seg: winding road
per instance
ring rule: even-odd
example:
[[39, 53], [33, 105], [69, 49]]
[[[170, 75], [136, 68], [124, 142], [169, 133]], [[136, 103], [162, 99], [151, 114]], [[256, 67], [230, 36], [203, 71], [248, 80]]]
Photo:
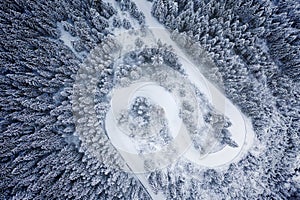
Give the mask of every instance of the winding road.
[[[248, 150], [252, 146], [255, 136], [250, 120], [240, 112], [239, 108], [234, 105], [223, 93], [202, 75], [199, 69], [202, 66], [198, 66], [193, 63], [184, 52], [170, 37], [170, 32], [163, 27], [151, 14], [152, 3], [147, 1], [133, 0], [136, 4], [139, 10], [145, 14], [146, 25], [147, 25], [155, 41], [156, 40], [160, 39], [162, 42], [172, 46], [175, 52], [178, 56], [189, 79], [207, 98], [210, 103], [219, 111], [228, 117], [232, 124], [232, 125], [229, 129], [232, 134], [232, 139], [236, 141], [239, 146], [234, 148], [227, 146], [221, 150], [203, 157], [194, 149], [190, 148], [182, 155], [189, 160], [197, 165], [212, 168], [218, 168], [225, 167], [227, 164], [238, 161]], [[154, 194], [146, 178], [146, 174], [140, 173], [136, 173], [136, 175], [144, 186], [149, 192], [153, 199], [164, 199], [162, 193]], [[126, 155], [126, 152], [122, 151], [121, 154], [126, 161], [128, 161], [130, 168], [136, 169], [140, 167], [134, 166], [134, 162], [130, 156]], [[188, 143], [191, 141], [187, 138], [182, 139], [183, 143]], [[117, 136], [112, 140], [116, 141], [121, 138]], [[153, 44], [153, 40], [149, 39], [149, 45]], [[126, 141], [121, 148], [126, 149]], [[131, 49], [130, 45], [126, 48]], [[109, 114], [108, 117], [112, 117]], [[113, 126], [109, 127], [113, 129]], [[185, 130], [180, 130], [184, 132]], [[125, 47], [124, 51], [126, 51]]]

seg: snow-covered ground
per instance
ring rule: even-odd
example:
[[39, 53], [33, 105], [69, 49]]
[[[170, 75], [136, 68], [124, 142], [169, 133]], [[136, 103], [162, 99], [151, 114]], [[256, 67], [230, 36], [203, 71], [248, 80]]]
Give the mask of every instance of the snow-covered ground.
[[57, 26], [61, 34], [59, 39], [63, 41], [63, 43], [71, 49], [71, 50], [76, 56], [77, 57], [81, 59], [85, 58], [87, 54], [87, 52], [77, 52], [74, 48], [72, 44], [72, 42], [76, 41], [80, 39], [79, 37], [73, 37], [69, 32], [65, 31], [64, 27], [63, 27], [62, 23], [57, 23]]
[[[130, 154], [134, 155], [135, 158], [140, 159], [138, 162], [143, 162], [144, 157], [135, 157], [140, 155], [139, 154], [132, 140], [127, 133], [124, 133], [125, 130], [120, 129], [117, 121], [117, 117], [121, 110], [125, 108], [126, 109], [130, 105], [130, 101], [134, 99], [139, 96], [142, 96], [150, 99], [155, 103], [164, 109], [166, 119], [167, 119], [169, 128], [178, 150], [175, 156], [174, 160], [178, 158], [179, 154], [183, 153], [191, 143], [188, 133], [186, 129], [183, 125], [182, 120], [179, 116], [179, 107], [171, 94], [166, 90], [162, 87], [158, 85], [154, 82], [139, 82], [130, 85], [129, 87], [115, 89], [112, 96], [111, 103], [112, 107], [108, 112], [106, 116], [106, 129], [111, 142], [117, 149]], [[164, 149], [159, 149], [156, 151], [168, 151], [168, 147], [164, 147]], [[142, 168], [138, 169], [138, 172], [146, 171], [142, 165]], [[156, 158], [154, 155], [151, 159], [156, 163]], [[182, 140], [178, 140], [179, 137]], [[185, 138], [184, 140], [181, 138]], [[134, 166], [131, 168], [135, 168]]]
[[118, 114], [124, 109], [128, 108], [130, 104], [130, 101], [134, 99], [139, 96], [145, 97], [151, 99], [151, 101], [165, 109], [164, 110], [169, 126], [170, 131], [174, 139], [176, 137], [179, 131], [183, 121], [179, 117], [179, 107], [171, 94], [166, 91], [165, 89], [153, 82], [142, 82], [138, 83], [132, 84], [128, 87], [118, 89], [114, 90], [112, 97], [111, 103], [112, 107], [108, 113], [106, 119], [106, 128], [109, 135], [110, 139], [114, 146], [125, 151], [136, 154], [140, 153], [135, 149], [134, 145], [128, 135], [129, 134], [124, 134], [123, 130], [118, 129], [117, 120]]
[[199, 70], [199, 68], [192, 63], [178, 45], [170, 38], [170, 34], [151, 14], [151, 3], [147, 1], [142, 1], [134, 0], [138, 7], [145, 15], [147, 25], [151, 31], [155, 39], [160, 39], [162, 42], [172, 46], [175, 52], [178, 56], [189, 79], [192, 83], [196, 85], [214, 107], [229, 118], [233, 125], [229, 129], [232, 134], [232, 138], [239, 146], [238, 148], [226, 147], [220, 151], [210, 154], [204, 158], [199, 157], [199, 154], [194, 153], [192, 148], [183, 155], [192, 161], [202, 166], [213, 167], [218, 167], [237, 160], [250, 148], [254, 138], [254, 134], [250, 120], [245, 117], [235, 105], [218, 89], [203, 76]]
[[[124, 159], [126, 161], [130, 171], [135, 173], [135, 174], [147, 190], [153, 199], [165, 199], [161, 192], [154, 194], [144, 173], [146, 169], [144, 164], [146, 160], [153, 162], [153, 169], [165, 167], [180, 156], [180, 152], [184, 152], [192, 142], [187, 140], [188, 134], [186, 129], [182, 125], [182, 121], [179, 117], [179, 113], [178, 106], [170, 93], [169, 93], [163, 88], [155, 83], [147, 82], [149, 83], [141, 82], [139, 83], [132, 84], [128, 87], [119, 89], [115, 89], [112, 95], [111, 103], [112, 107], [106, 115], [106, 129], [111, 142], [117, 148]], [[127, 108], [131, 100], [132, 100], [139, 96], [142, 96], [151, 99], [151, 101], [164, 108], [167, 120], [168, 120], [170, 130], [175, 141], [171, 147], [175, 147], [178, 152], [177, 154], [171, 154], [172, 149], [168, 149], [168, 147], [155, 153], [147, 155], [140, 155], [137, 151], [134, 143], [128, 135], [118, 128], [116, 118], [121, 109]], [[168, 158], [163, 157], [166, 155], [174, 156], [174, 158], [168, 162]], [[167, 160], [166, 162], [159, 162], [163, 160]], [[180, 134], [178, 138], [178, 133]], [[165, 151], [170, 151], [169, 153]]]
[[174, 139], [176, 137], [180, 129], [181, 124], [182, 126], [182, 121], [179, 117], [179, 107], [176, 102], [173, 96], [162, 87], [154, 83], [145, 84], [145, 82], [141, 87], [137, 89], [135, 93], [133, 93], [131, 98], [129, 99], [133, 99], [139, 96], [142, 96], [151, 99], [151, 101], [160, 106], [164, 109], [166, 118], [168, 122], [170, 131]]
[[[238, 161], [252, 145], [254, 138], [254, 132], [250, 120], [242, 114], [238, 108], [216, 87], [203, 76], [199, 70], [199, 66], [197, 66], [190, 61], [181, 48], [170, 38], [170, 34], [151, 14], [151, 3], [147, 1], [133, 0], [137, 6], [145, 15], [146, 19], [146, 23], [154, 39], [154, 41], [159, 39], [164, 43], [171, 45], [175, 52], [178, 56], [189, 79], [206, 97], [211, 104], [219, 111], [229, 118], [233, 125], [229, 129], [232, 134], [232, 138], [239, 146], [238, 148], [234, 148], [227, 146], [221, 150], [203, 157], [190, 145], [191, 141], [188, 135], [187, 130], [181, 127], [180, 134], [181, 137], [175, 139], [179, 144], [174, 146], [180, 148], [192, 147], [186, 151], [182, 149], [183, 156], [192, 162], [201, 166], [213, 168], [222, 167], [232, 162]], [[112, 111], [109, 111], [107, 116], [106, 127], [108, 132], [115, 133], [109, 136], [114, 145], [120, 147], [120, 153], [130, 167], [133, 172], [142, 172], [143, 164], [138, 154], [134, 150], [127, 139], [122, 136], [116, 129], [114, 117]], [[153, 199], [164, 199], [162, 193], [154, 194], [147, 180], [146, 174], [136, 173], [136, 175], [144, 186], [144, 187], [148, 189], [149, 193]], [[162, 98], [154, 93], [158, 91], [156, 87], [149, 87], [146, 92], [138, 94], [155, 99], [155, 102], [161, 105]], [[172, 109], [168, 109], [169, 114], [168, 118], [171, 122], [169, 126], [177, 129], [176, 123], [178, 119], [171, 115], [177, 115]], [[133, 48], [130, 44], [135, 40], [125, 35], [122, 39], [121, 44], [127, 46], [123, 51]], [[139, 86], [131, 86], [127, 91], [117, 95], [121, 99], [128, 96], [133, 87], [141, 87]], [[173, 107], [172, 103], [165, 102], [164, 108]], [[148, 39], [149, 45], [153, 44], [153, 39]], [[165, 97], [167, 101], [173, 102], [169, 97]], [[146, 95], [150, 93], [153, 92], [153, 95]], [[171, 118], [172, 118], [177, 120], [172, 121]]]

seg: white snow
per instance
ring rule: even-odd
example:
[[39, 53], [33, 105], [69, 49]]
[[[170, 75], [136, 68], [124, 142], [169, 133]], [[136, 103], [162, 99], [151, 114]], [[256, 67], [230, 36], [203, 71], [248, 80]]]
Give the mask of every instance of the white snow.
[[61, 34], [60, 38], [58, 39], [62, 40], [65, 45], [70, 48], [70, 49], [75, 55], [77, 57], [81, 59], [83, 59], [86, 55], [88, 53], [84, 52], [80, 52], [80, 53], [76, 51], [75, 50], [72, 44], [73, 41], [76, 41], [80, 39], [79, 37], [74, 37], [68, 32], [64, 30], [62, 23], [59, 23], [58, 21], [57, 25], [59, 30]]
[[134, 146], [134, 143], [132, 142], [130, 137], [126, 134], [124, 132], [129, 130], [122, 130], [118, 128], [117, 119], [118, 114], [121, 113], [121, 110], [127, 109], [131, 103], [133, 99], [140, 96], [148, 98], [153, 102], [163, 108], [165, 112], [165, 116], [168, 122], [168, 126], [173, 138], [176, 138], [181, 130], [182, 123], [182, 119], [179, 118], [179, 107], [171, 94], [164, 88], [160, 86], [154, 82], [139, 82], [130, 85], [130, 86], [123, 88], [114, 89], [112, 96], [111, 102], [112, 108], [108, 112], [106, 118], [106, 127], [110, 140], [114, 146], [123, 151], [134, 154], [138, 154], [139, 153]]
[[[221, 167], [232, 162], [238, 161], [252, 145], [254, 138], [254, 133], [249, 119], [243, 115], [237, 107], [218, 89], [203, 76], [199, 70], [200, 66], [196, 66], [192, 63], [191, 63], [186, 55], [170, 37], [170, 33], [153, 17], [151, 15], [151, 3], [146, 1], [137, 0], [133, 0], [141, 11], [145, 14], [146, 22], [153, 35], [156, 40], [160, 39], [162, 42], [172, 46], [175, 53], [179, 56], [179, 60], [183, 65], [183, 67], [190, 81], [197, 86], [197, 87], [207, 98], [212, 105], [219, 111], [228, 117], [232, 124], [232, 125], [229, 129], [232, 134], [232, 139], [236, 141], [239, 146], [238, 148], [232, 148], [227, 146], [220, 151], [210, 154], [202, 158], [192, 147], [182, 155], [191, 161], [201, 166], [216, 168], [214, 167]], [[125, 138], [119, 136], [112, 122], [112, 113], [110, 112], [107, 117], [107, 125], [108, 131], [116, 134], [109, 135], [113, 143], [121, 147], [121, 149], [128, 151], [129, 146], [131, 146]], [[182, 129], [179, 135], [183, 136], [180, 139], [176, 138], [177, 142], [179, 143], [178, 148], [187, 147], [184, 145], [189, 145], [191, 141], [185, 132], [188, 132], [186, 130]], [[149, 91], [154, 92], [153, 95], [148, 95], [152, 99], [157, 100], [157, 103], [162, 103], [162, 99], [156, 94], [158, 91], [156, 87], [147, 88], [147, 92], [139, 94], [146, 95]], [[141, 159], [130, 156], [126, 156], [126, 152], [121, 152], [122, 155], [132, 168], [138, 168], [143, 166], [134, 166], [134, 159]], [[150, 189], [149, 183], [148, 183], [143, 174], [139, 174], [138, 177], [146, 188]], [[152, 199], [164, 199], [160, 192], [157, 196], [151, 192]], [[176, 115], [176, 112], [170, 111], [168, 118], [171, 119], [172, 115]], [[125, 91], [123, 94], [117, 95], [122, 98], [127, 95]], [[171, 121], [170, 127], [172, 127], [176, 121]], [[164, 109], [169, 105], [164, 105]], [[164, 104], [169, 102], [163, 102]]]
[[153, 102], [158, 105], [164, 108], [165, 112], [166, 118], [169, 124], [169, 128], [174, 139], [176, 137], [179, 131], [183, 121], [179, 117], [179, 108], [174, 99], [173, 96], [162, 87], [158, 85], [154, 82], [143, 82], [139, 83], [132, 84], [128, 87], [117, 89], [113, 91], [111, 102], [112, 108], [107, 114], [106, 119], [106, 128], [109, 135], [110, 139], [114, 146], [124, 151], [132, 153], [139, 154], [135, 148], [133, 143], [129, 137], [128, 134], [124, 134], [123, 130], [118, 129], [117, 120], [116, 120], [119, 113], [123, 110], [128, 108], [132, 100], [139, 96], [149, 98]]
[[[179, 113], [178, 106], [170, 93], [156, 83], [147, 82], [149, 83], [141, 82], [143, 83], [136, 83], [124, 88], [119, 89], [115, 89], [112, 95], [111, 105], [113, 106], [106, 115], [106, 129], [111, 142], [118, 150], [130, 169], [138, 178], [147, 190], [153, 199], [164, 199], [163, 193], [154, 194], [144, 173], [145, 173], [144, 161], [149, 159], [154, 162], [153, 168], [155, 169], [157, 164], [160, 164], [160, 168], [172, 163], [167, 161], [166, 162], [158, 163], [162, 159], [164, 159], [164, 155], [160, 153], [161, 149], [157, 154], [141, 155], [137, 151], [133, 142], [128, 135], [118, 128], [116, 117], [117, 113], [119, 113], [121, 109], [127, 108], [131, 101], [137, 97], [142, 96], [150, 99], [165, 110], [166, 117], [170, 125], [169, 127], [173, 137], [176, 138], [174, 144], [179, 152], [184, 152], [191, 142], [186, 140], [185, 138], [177, 137], [178, 133], [186, 132], [185, 137], [187, 137], [187, 130], [182, 128], [182, 121], [179, 117]], [[174, 160], [178, 158], [175, 156]]]
[[175, 52], [179, 57], [180, 62], [183, 64], [183, 67], [192, 83], [196, 85], [200, 90], [205, 95], [215, 108], [224, 114], [229, 118], [233, 125], [229, 129], [232, 134], [232, 139], [236, 141], [239, 146], [240, 147], [236, 148], [226, 147], [220, 151], [209, 155], [201, 159], [198, 154], [192, 153], [192, 151], [188, 151], [184, 156], [188, 158], [193, 162], [196, 162], [197, 164], [209, 167], [217, 167], [233, 161], [240, 159], [238, 158], [244, 154], [240, 153], [246, 151], [251, 145], [254, 138], [254, 133], [250, 122], [230, 100], [220, 91], [202, 75], [197, 66], [190, 62], [186, 55], [170, 37], [170, 33], [151, 15], [151, 3], [143, 1], [134, 0], [138, 7], [145, 15], [146, 19], [146, 23], [152, 31], [154, 38], [159, 39], [165, 43], [169, 44], [174, 48]]
[[133, 99], [139, 96], [142, 96], [151, 99], [151, 101], [158, 105], [164, 109], [166, 118], [168, 122], [168, 126], [170, 130], [173, 137], [174, 139], [178, 133], [179, 130], [182, 123], [182, 121], [179, 117], [179, 107], [171, 94], [162, 87], [158, 85], [156, 84], [158, 83], [144, 83], [129, 99]]

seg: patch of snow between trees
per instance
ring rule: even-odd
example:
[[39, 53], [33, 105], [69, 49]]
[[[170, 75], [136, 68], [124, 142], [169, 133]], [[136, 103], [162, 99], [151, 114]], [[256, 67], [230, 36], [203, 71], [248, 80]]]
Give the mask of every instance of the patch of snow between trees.
[[65, 30], [62, 24], [62, 23], [57, 22], [57, 26], [61, 34], [59, 39], [62, 40], [65, 45], [74, 53], [77, 58], [81, 59], [81, 60], [85, 58], [87, 54], [88, 53], [84, 51], [82, 52], [77, 52], [74, 48], [72, 42], [80, 40], [80, 39], [77, 35], [76, 37], [72, 36], [69, 32]]

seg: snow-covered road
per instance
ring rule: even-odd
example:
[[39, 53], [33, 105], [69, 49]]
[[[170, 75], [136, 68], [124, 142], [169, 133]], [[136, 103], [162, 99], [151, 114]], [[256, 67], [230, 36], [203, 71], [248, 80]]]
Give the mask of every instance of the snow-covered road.
[[[170, 37], [170, 32], [163, 27], [151, 14], [152, 3], [145, 0], [133, 0], [136, 4], [139, 10], [143, 12], [145, 15], [146, 24], [151, 33], [153, 38], [156, 40], [160, 39], [164, 43], [171, 45], [175, 52], [178, 56], [189, 79], [207, 98], [212, 105], [219, 111], [228, 117], [232, 124], [232, 125], [229, 129], [232, 134], [232, 138], [239, 146], [238, 148], [234, 148], [227, 146], [220, 151], [206, 155], [208, 156], [203, 157], [192, 147], [187, 150], [182, 156], [188, 159], [192, 162], [201, 166], [213, 168], [222, 167], [229, 163], [237, 161], [244, 155], [252, 145], [255, 136], [250, 120], [242, 114], [238, 108], [216, 87], [203, 76], [199, 70], [199, 67], [190, 61], [184, 52]], [[136, 173], [136, 175], [147, 190], [153, 199], [164, 199], [163, 193], [154, 194], [147, 180], [146, 174]], [[141, 162], [137, 167], [134, 160], [140, 158], [134, 158], [125, 151], [119, 151], [132, 170], [134, 171], [143, 167]], [[186, 138], [180, 138], [187, 146], [191, 141]], [[149, 45], [153, 44], [153, 40], [149, 38]], [[123, 42], [128, 42], [127, 38], [123, 38]], [[186, 134], [178, 134], [182, 136]], [[132, 47], [128, 46], [129, 50]], [[180, 130], [183, 132], [187, 130]]]
[[203, 166], [212, 167], [218, 167], [223, 165], [240, 159], [244, 154], [251, 146], [254, 138], [254, 133], [249, 119], [241, 113], [239, 109], [216, 87], [201, 74], [198, 67], [193, 64], [182, 50], [170, 37], [170, 32], [163, 27], [151, 14], [151, 10], [152, 4], [147, 1], [134, 0], [137, 6], [145, 15], [145, 20], [155, 39], [160, 39], [162, 42], [172, 46], [175, 52], [179, 57], [180, 62], [182, 63], [183, 67], [191, 82], [197, 86], [203, 94], [205, 94], [207, 98], [214, 107], [228, 117], [232, 123], [232, 125], [229, 129], [232, 134], [232, 138], [236, 141], [239, 146], [238, 148], [232, 148], [227, 146], [220, 151], [210, 154], [204, 158], [200, 157], [193, 150], [185, 152], [184, 156], [191, 160], [191, 161]]
[[[192, 142], [190, 139], [187, 129], [183, 125], [182, 121], [179, 117], [179, 107], [171, 94], [162, 87], [153, 82], [137, 82], [126, 87], [114, 89], [112, 96], [111, 103], [112, 106], [106, 116], [106, 129], [110, 140], [125, 160], [128, 168], [123, 170], [134, 172], [144, 186], [146, 188], [153, 199], [165, 199], [161, 192], [154, 194], [149, 184], [146, 175], [147, 169], [145, 169], [145, 161], [151, 161], [151, 168], [154, 170], [158, 168], [163, 168], [175, 161], [189, 148]], [[116, 119], [121, 110], [128, 107], [133, 99], [138, 96], [142, 96], [151, 99], [151, 101], [164, 108], [166, 117], [170, 125], [171, 132], [174, 139], [171, 144], [167, 145], [153, 153], [145, 155], [141, 155], [136, 149], [134, 144], [129, 136], [120, 129]], [[176, 153], [173, 153], [173, 149], [176, 149]]]
[[154, 82], [139, 82], [130, 85], [130, 86], [118, 89], [114, 89], [111, 101], [112, 108], [110, 110], [107, 114], [106, 121], [106, 128], [109, 135], [110, 139], [114, 146], [124, 151], [135, 154], [140, 153], [135, 149], [134, 145], [128, 135], [123, 133], [125, 131], [129, 132], [129, 130], [123, 130], [117, 129], [117, 119], [122, 110], [127, 109], [130, 105], [132, 100], [140, 96], [148, 98], [154, 103], [158, 105], [164, 109], [167, 121], [173, 126], [169, 126], [170, 132], [175, 139], [182, 125], [182, 121], [179, 117], [179, 107], [171, 94], [162, 87], [158, 85]]

